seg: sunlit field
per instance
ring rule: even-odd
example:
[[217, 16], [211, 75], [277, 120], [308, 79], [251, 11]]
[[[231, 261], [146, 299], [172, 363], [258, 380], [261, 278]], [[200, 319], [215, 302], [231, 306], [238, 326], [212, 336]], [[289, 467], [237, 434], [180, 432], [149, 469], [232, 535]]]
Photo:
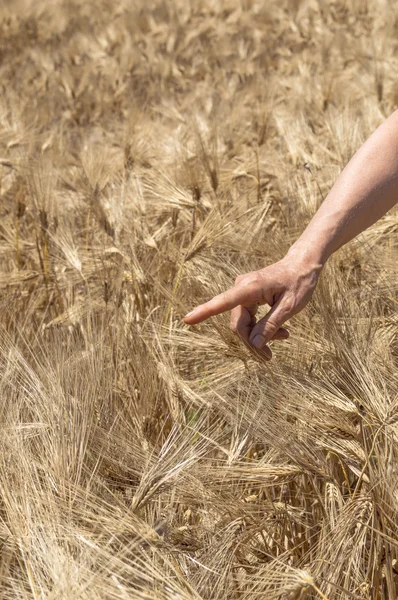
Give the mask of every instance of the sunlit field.
[[0, 595], [3, 600], [299, 600], [397, 600], [398, 591], [398, 213], [395, 209], [329, 260], [310, 305], [288, 323], [290, 339], [271, 343], [273, 361], [242, 345], [229, 328], [228, 312], [189, 328], [181, 319], [190, 309], [232, 286], [237, 275], [266, 266], [282, 258], [309, 220], [354, 152], [398, 105], [398, 3], [379, 0], [2, 0], [0, 7]]

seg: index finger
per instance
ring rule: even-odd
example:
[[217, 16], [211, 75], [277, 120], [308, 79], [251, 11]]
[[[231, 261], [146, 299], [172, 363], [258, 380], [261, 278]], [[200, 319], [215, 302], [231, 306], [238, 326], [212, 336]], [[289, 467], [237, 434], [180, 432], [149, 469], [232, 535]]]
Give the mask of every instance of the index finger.
[[239, 305], [253, 305], [261, 300], [261, 289], [257, 286], [250, 284], [237, 284], [232, 288], [216, 296], [212, 299], [204, 304], [198, 306], [184, 317], [184, 322], [190, 325], [197, 324], [212, 316], [219, 314], [232, 309]]

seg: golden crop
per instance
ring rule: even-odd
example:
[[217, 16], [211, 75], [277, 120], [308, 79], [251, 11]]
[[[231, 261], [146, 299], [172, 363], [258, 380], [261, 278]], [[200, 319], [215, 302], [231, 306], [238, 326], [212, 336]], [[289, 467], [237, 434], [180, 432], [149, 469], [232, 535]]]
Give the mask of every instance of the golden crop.
[[190, 329], [181, 317], [198, 303], [231, 286], [236, 276], [279, 260], [304, 227], [354, 151], [398, 104], [398, 3], [375, 0], [1, 0], [0, 13], [0, 598], [59, 600], [262, 600], [302, 598], [392, 600], [398, 598], [398, 218], [395, 209], [329, 260], [310, 306], [290, 322], [291, 339], [273, 344], [274, 360], [268, 363], [242, 346], [229, 330], [227, 314]]

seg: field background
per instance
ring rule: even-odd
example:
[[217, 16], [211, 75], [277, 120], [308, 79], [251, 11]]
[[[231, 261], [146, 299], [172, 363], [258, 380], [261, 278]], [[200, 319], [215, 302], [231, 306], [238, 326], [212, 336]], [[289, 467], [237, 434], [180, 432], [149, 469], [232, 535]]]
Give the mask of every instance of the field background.
[[181, 317], [197, 304], [232, 285], [236, 276], [279, 260], [304, 227], [355, 150], [398, 105], [398, 3], [381, 0], [175, 0], [1, 0], [0, 15], [0, 595], [2, 599], [292, 600], [302, 598], [395, 600], [398, 596], [398, 342], [398, 216], [395, 210], [329, 260], [311, 304], [289, 324], [291, 339], [273, 344], [272, 363], [243, 347], [229, 330], [227, 314], [189, 329]]

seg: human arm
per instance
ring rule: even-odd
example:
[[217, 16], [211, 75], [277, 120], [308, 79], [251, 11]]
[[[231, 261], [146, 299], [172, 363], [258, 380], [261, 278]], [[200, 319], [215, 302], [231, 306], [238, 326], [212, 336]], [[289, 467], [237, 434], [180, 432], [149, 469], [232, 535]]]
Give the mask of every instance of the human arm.
[[[183, 318], [186, 324], [197, 324], [216, 314], [231, 310], [231, 328], [247, 343], [261, 349], [269, 359], [272, 355], [267, 343], [272, 339], [288, 336], [286, 330], [279, 331], [284, 322], [304, 308], [312, 296], [324, 264], [333, 253], [375, 222], [398, 202], [398, 111], [395, 111], [370, 137], [356, 153], [344, 169], [320, 207], [302, 234], [280, 261], [263, 269], [242, 275], [237, 278], [233, 287], [196, 308]], [[262, 304], [267, 304], [272, 308], [263, 319], [255, 322], [256, 309]]]

